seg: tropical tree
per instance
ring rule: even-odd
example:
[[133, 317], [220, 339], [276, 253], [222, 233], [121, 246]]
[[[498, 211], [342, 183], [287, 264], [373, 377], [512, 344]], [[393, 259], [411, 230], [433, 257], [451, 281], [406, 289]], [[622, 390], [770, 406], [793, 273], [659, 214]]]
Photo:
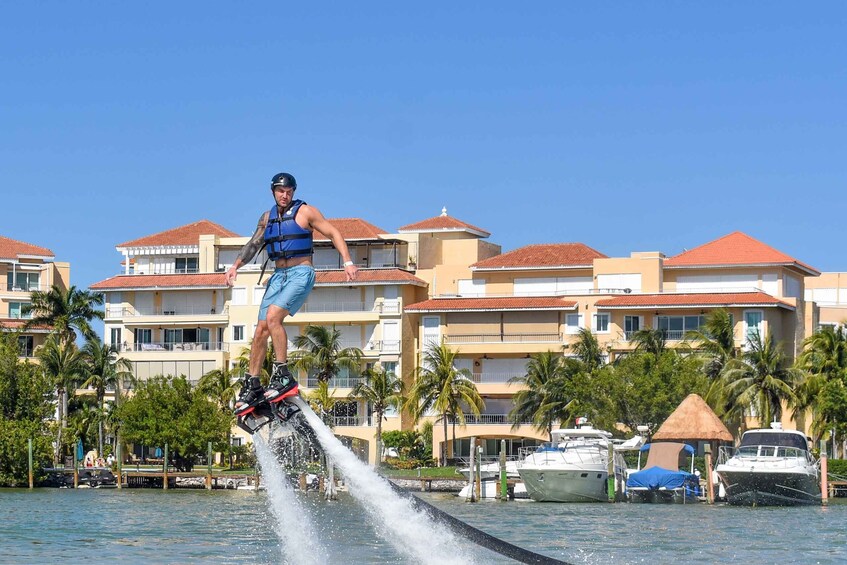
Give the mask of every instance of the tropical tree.
[[59, 335], [62, 340], [72, 342], [76, 340], [77, 332], [82, 334], [86, 339], [94, 339], [96, 334], [90, 323], [95, 319], [104, 320], [104, 312], [96, 308], [104, 303], [103, 294], [79, 289], [74, 286], [64, 290], [54, 284], [49, 291], [32, 291], [31, 296], [31, 302], [23, 306], [22, 310], [24, 314], [32, 314], [31, 318], [26, 321], [25, 328], [29, 328], [33, 326], [46, 325], [52, 327], [54, 332]]
[[847, 331], [841, 326], [837, 327], [825, 326], [804, 341], [803, 350], [797, 362], [797, 367], [803, 371], [803, 378], [797, 389], [797, 408], [803, 410], [812, 408], [811, 431], [817, 440], [825, 431], [835, 429], [842, 435], [847, 432], [845, 419], [841, 416], [847, 410], [847, 406], [840, 407], [839, 399], [845, 396], [844, 390], [847, 386]]
[[114, 344], [110, 345], [103, 344], [97, 337], [86, 342], [81, 353], [84, 364], [83, 369], [83, 387], [95, 389], [96, 404], [99, 410], [98, 427], [98, 443], [99, 453], [103, 454], [104, 440], [104, 432], [103, 428], [106, 411], [104, 405], [106, 389], [110, 387], [118, 388], [122, 382], [133, 381], [132, 366], [130, 361], [119, 356], [118, 346]]
[[692, 340], [695, 348], [704, 358], [705, 363], [703, 369], [707, 377], [713, 380], [717, 379], [729, 361], [738, 358], [739, 350], [735, 345], [734, 326], [731, 314], [725, 309], [720, 308], [712, 311], [706, 315], [703, 326], [698, 330], [687, 332], [687, 339]]
[[424, 414], [432, 411], [439, 415], [443, 426], [444, 438], [440, 452], [440, 465], [446, 465], [447, 420], [450, 416], [464, 426], [464, 410], [468, 409], [478, 417], [484, 407], [484, 402], [472, 380], [472, 373], [466, 369], [456, 369], [454, 364], [458, 351], [453, 351], [445, 344], [431, 343], [424, 349], [421, 366], [416, 368], [415, 381], [403, 406], [417, 422]]
[[514, 430], [525, 422], [532, 422], [534, 428], [540, 431], [546, 431], [551, 442], [553, 423], [557, 421], [567, 421], [571, 416], [571, 410], [574, 406], [574, 400], [568, 385], [569, 378], [581, 368], [578, 361], [547, 351], [532, 355], [526, 367], [526, 374], [510, 379], [509, 383], [523, 386], [513, 397], [514, 405], [508, 416]]
[[[260, 375], [253, 375], [259, 377], [263, 385], [267, 385], [269, 381], [275, 359], [275, 351], [272, 341], [268, 343], [264, 359], [262, 362]], [[236, 367], [240, 379], [248, 368], [251, 354], [251, 347], [245, 347], [241, 349], [239, 356], [236, 359]]]
[[376, 440], [377, 458], [376, 463], [378, 467], [382, 459], [382, 449], [381, 445], [382, 431], [382, 423], [386, 410], [390, 407], [399, 408], [403, 402], [404, 384], [393, 372], [387, 372], [381, 369], [368, 369], [362, 373], [363, 379], [357, 383], [348, 397], [363, 400], [371, 405], [376, 418]]
[[757, 331], [748, 341], [748, 350], [743, 353], [742, 359], [731, 362], [724, 371], [723, 377], [726, 394], [726, 412], [743, 420], [746, 411], [752, 408], [758, 417], [760, 426], [781, 418], [783, 401], [790, 406], [796, 405], [796, 396], [793, 388], [799, 381], [800, 371], [787, 366], [780, 344], [774, 342], [772, 334], [768, 333], [764, 339]]
[[339, 373], [341, 369], [347, 369], [351, 375], [357, 374], [361, 365], [362, 352], [360, 348], [350, 347], [342, 347], [341, 332], [334, 327], [330, 328], [316, 325], [307, 325], [303, 334], [296, 337], [293, 342], [298, 349], [290, 354], [294, 367], [316, 377], [319, 382], [325, 382]]
[[75, 389], [77, 384], [84, 378], [85, 372], [84, 359], [73, 341], [63, 340], [56, 335], [50, 335], [37, 353], [41, 365], [49, 376], [57, 395], [60, 424], [57, 429], [57, 435], [56, 448], [54, 454], [54, 465], [58, 465], [62, 439], [62, 431], [67, 425], [67, 391]]
[[631, 340], [636, 345], [635, 350], [637, 352], [652, 354], [657, 360], [666, 349], [666, 334], [664, 330], [658, 329], [653, 329], [645, 328], [634, 333]]
[[215, 401], [223, 413], [231, 413], [232, 402], [237, 396], [241, 386], [241, 379], [245, 368], [238, 364], [233, 367], [226, 367], [212, 370], [201, 377], [197, 385], [197, 390]]
[[563, 349], [569, 349], [578, 360], [582, 362], [589, 374], [604, 365], [604, 353], [595, 335], [587, 328], [581, 328], [577, 335], [576, 342], [572, 344], [564, 346]]
[[315, 413], [320, 415], [323, 422], [330, 428], [334, 427], [333, 409], [338, 401], [335, 395], [337, 389], [329, 390], [329, 386], [327, 381], [319, 381], [317, 387], [308, 394], [307, 399], [310, 406]]

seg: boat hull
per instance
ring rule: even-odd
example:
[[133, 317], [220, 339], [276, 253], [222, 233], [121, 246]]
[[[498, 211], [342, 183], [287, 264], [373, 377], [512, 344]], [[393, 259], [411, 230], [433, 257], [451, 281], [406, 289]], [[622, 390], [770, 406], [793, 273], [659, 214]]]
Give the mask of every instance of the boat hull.
[[534, 469], [525, 467], [518, 470], [526, 488], [527, 492], [533, 500], [541, 502], [603, 502], [608, 501], [608, 493], [607, 486], [608, 472], [604, 470], [588, 470], [582, 469], [576, 470]]
[[688, 488], [674, 489], [640, 489], [628, 488], [627, 493], [629, 501], [633, 503], [670, 504], [682, 504], [695, 503], [701, 501], [697, 493]]
[[819, 478], [816, 474], [802, 472], [789, 472], [724, 469], [719, 468], [718, 473], [725, 486], [728, 504], [754, 506], [764, 505], [783, 506], [813, 504], [821, 504], [821, 494]]

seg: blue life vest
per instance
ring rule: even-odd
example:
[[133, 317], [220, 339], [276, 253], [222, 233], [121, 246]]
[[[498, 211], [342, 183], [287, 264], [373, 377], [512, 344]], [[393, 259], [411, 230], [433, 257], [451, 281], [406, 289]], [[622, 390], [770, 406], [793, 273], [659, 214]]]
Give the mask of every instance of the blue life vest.
[[294, 200], [284, 212], [282, 217], [279, 216], [279, 207], [275, 205], [270, 209], [264, 236], [268, 258], [274, 260], [305, 256], [311, 256], [313, 251], [313, 235], [310, 230], [304, 229], [297, 224], [295, 219], [300, 207], [306, 203], [300, 200]]

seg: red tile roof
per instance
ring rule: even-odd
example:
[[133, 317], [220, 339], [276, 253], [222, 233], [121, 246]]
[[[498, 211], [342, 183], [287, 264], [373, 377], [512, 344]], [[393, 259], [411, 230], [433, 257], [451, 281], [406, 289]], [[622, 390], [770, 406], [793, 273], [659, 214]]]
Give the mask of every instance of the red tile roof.
[[125, 242], [116, 246], [120, 248], [131, 247], [150, 247], [172, 245], [198, 245], [200, 235], [214, 235], [222, 237], [238, 237], [238, 234], [208, 220], [201, 220], [196, 222]]
[[0, 258], [5, 259], [17, 259], [22, 255], [45, 257], [54, 258], [53, 252], [46, 248], [23, 242], [6, 237], [0, 236]]
[[471, 269], [518, 269], [522, 268], [591, 267], [595, 258], [606, 258], [607, 256], [581, 243], [560, 243], [558, 244], [535, 244], [522, 247], [484, 260], [471, 265]]
[[794, 306], [779, 300], [763, 292], [749, 292], [747, 293], [707, 293], [669, 294], [644, 294], [624, 295], [597, 301], [596, 308], [604, 309], [629, 308], [633, 309], [644, 308], [680, 308], [703, 307], [740, 307], [744, 306], [775, 307], [781, 307], [792, 310]]
[[[19, 330], [23, 328], [27, 320], [14, 318], [0, 318], [0, 331]], [[45, 333], [50, 331], [53, 327], [46, 325], [36, 325], [27, 330], [28, 332], [37, 333]]]
[[576, 308], [576, 302], [555, 297], [481, 297], [479, 298], [435, 298], [406, 306], [403, 310], [411, 312], [438, 312], [461, 311], [492, 311], [515, 310], [572, 310]]
[[211, 288], [226, 288], [224, 273], [211, 273], [209, 274], [176, 274], [154, 275], [118, 275], [91, 285], [90, 290], [109, 290], [159, 288], [188, 288], [192, 287]]
[[664, 266], [670, 268], [679, 268], [709, 266], [739, 266], [762, 265], [777, 265], [792, 266], [810, 275], [817, 276], [820, 272], [790, 256], [777, 250], [742, 232], [737, 231], [672, 257], [665, 260]]
[[451, 231], [468, 231], [482, 237], [490, 237], [490, 233], [480, 228], [454, 218], [449, 216], [444, 212], [442, 215], [404, 226], [398, 229], [399, 233], [412, 232], [428, 232]]
[[[388, 233], [387, 231], [359, 218], [339, 218], [327, 220], [338, 229], [345, 240], [380, 240], [379, 235]], [[328, 241], [330, 240], [318, 232], [314, 232], [314, 241]]]
[[420, 286], [427, 286], [424, 281], [405, 271], [398, 269], [362, 269], [358, 271], [357, 279], [352, 283], [346, 281], [346, 276], [345, 272], [340, 270], [322, 271], [316, 271], [316, 285], [343, 285], [347, 286], [355, 284], [393, 283], [410, 284], [414, 284]]

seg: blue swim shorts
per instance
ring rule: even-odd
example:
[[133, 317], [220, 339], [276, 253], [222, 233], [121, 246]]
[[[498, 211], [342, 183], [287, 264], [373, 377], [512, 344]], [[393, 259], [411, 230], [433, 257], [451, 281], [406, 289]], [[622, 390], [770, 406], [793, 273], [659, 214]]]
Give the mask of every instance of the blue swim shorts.
[[268, 282], [261, 305], [258, 320], [266, 320], [269, 306], [273, 304], [288, 311], [290, 315], [294, 315], [302, 306], [306, 300], [315, 283], [315, 272], [313, 267], [308, 265], [299, 265], [291, 267], [276, 268]]

